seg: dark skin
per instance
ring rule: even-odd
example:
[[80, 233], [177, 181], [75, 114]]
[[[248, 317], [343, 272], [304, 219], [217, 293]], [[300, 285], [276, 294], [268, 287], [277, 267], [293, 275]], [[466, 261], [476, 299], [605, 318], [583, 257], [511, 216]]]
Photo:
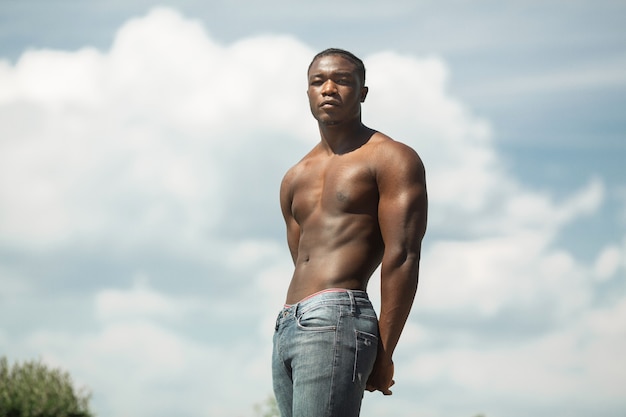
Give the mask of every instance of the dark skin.
[[323, 56], [312, 63], [308, 73], [308, 96], [312, 114], [318, 122], [321, 140], [305, 157], [287, 172], [281, 184], [280, 202], [287, 229], [287, 238], [295, 269], [287, 294], [286, 303], [294, 304], [308, 296], [324, 289], [337, 288], [365, 290], [372, 274], [381, 264], [381, 302], [379, 318], [379, 347], [376, 362], [367, 383], [367, 390], [390, 395], [394, 371], [392, 356], [412, 306], [418, 283], [421, 242], [426, 230], [427, 198], [424, 167], [417, 153], [409, 147], [365, 126], [361, 121], [361, 104], [365, 101], [368, 91], [351, 61], [339, 54]]

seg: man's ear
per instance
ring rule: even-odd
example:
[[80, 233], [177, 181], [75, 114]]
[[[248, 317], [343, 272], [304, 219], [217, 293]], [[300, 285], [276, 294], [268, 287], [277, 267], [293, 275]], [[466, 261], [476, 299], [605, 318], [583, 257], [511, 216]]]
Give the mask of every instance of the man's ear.
[[368, 93], [368, 87], [364, 86], [361, 91], [361, 93], [360, 102], [364, 102]]

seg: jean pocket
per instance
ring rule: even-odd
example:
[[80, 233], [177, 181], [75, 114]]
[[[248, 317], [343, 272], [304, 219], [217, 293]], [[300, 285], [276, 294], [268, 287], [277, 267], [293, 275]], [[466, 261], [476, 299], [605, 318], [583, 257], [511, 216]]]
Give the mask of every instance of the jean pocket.
[[297, 318], [297, 324], [300, 329], [310, 331], [332, 331], [336, 330], [339, 316], [338, 306], [318, 305], [320, 306], [314, 306], [301, 312]]
[[353, 373], [353, 381], [364, 387], [371, 372], [376, 358], [378, 346], [378, 338], [376, 335], [361, 331], [355, 330], [356, 344], [356, 350]]

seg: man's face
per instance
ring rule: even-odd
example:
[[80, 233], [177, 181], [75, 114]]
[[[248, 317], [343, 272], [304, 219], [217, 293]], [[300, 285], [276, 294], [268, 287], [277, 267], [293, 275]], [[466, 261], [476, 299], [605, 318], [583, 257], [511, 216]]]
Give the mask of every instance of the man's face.
[[329, 125], [337, 124], [360, 117], [360, 103], [364, 101], [367, 93], [367, 88], [363, 84], [353, 63], [340, 55], [327, 55], [319, 58], [313, 62], [308, 73], [308, 88], [307, 93], [312, 114], [321, 123]]

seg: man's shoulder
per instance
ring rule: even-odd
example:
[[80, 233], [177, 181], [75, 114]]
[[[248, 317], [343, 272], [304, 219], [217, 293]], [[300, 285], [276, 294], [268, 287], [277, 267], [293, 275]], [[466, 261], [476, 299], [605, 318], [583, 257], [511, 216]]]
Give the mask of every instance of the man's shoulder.
[[301, 159], [288, 169], [287, 174], [297, 172], [305, 168], [308, 163], [314, 158], [315, 152], [315, 148], [309, 152], [301, 158]]
[[290, 183], [301, 174], [306, 170], [307, 166], [315, 156], [317, 147], [315, 147], [310, 151], [295, 164], [288, 169], [283, 177], [283, 184], [285, 185]]
[[376, 132], [371, 139], [371, 152], [375, 155], [375, 159], [381, 164], [394, 166], [398, 164], [414, 164], [422, 166], [422, 162], [417, 152], [410, 146], [403, 142], [396, 140], [381, 132]]
[[373, 161], [373, 171], [380, 190], [414, 190], [422, 190], [425, 186], [425, 169], [422, 160], [416, 151], [411, 147], [403, 142], [397, 141], [384, 134], [380, 134], [373, 143], [371, 160]]

